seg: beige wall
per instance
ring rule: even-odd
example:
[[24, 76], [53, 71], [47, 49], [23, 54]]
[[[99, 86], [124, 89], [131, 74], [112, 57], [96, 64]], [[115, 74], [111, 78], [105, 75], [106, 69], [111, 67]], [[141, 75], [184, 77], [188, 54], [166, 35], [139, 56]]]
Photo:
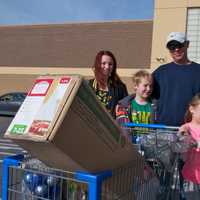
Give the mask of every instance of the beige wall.
[[20, 91], [23, 92], [27, 92], [31, 89], [33, 82], [37, 76], [35, 75], [31, 75], [25, 74], [27, 75], [5, 74], [0, 74], [0, 95], [10, 92]]
[[187, 7], [199, 7], [200, 5], [200, 1], [198, 0], [188, 0], [187, 3]]
[[[64, 68], [58, 67], [60, 68], [36, 67], [5, 67], [1, 66], [0, 79], [0, 95], [5, 94], [3, 93], [18, 91], [23, 91], [27, 92], [30, 88], [33, 80], [38, 76], [40, 75], [55, 74], [79, 74], [83, 75], [86, 79], [93, 77], [93, 72], [91, 68]], [[122, 80], [127, 86], [129, 93], [133, 93], [132, 83], [132, 79], [131, 78], [134, 73], [140, 69], [120, 69], [120, 67], [117, 71], [120, 76]]]
[[[31, 88], [34, 81], [39, 75], [36, 73], [28, 74], [22, 73], [17, 74], [13, 74], [9, 73], [11, 74], [0, 74], [0, 95], [10, 92], [20, 91], [23, 92], [28, 92]], [[131, 78], [127, 77], [122, 77], [122, 81], [127, 84], [127, 88], [129, 92], [129, 93], [133, 93], [132, 81]], [[85, 79], [89, 79], [93, 77], [91, 76], [87, 76], [89, 75], [85, 74]], [[64, 73], [63, 74], [71, 74], [71, 72]], [[61, 74], [63, 73], [54, 73], [57, 74]], [[81, 74], [80, 72], [76, 74]]]
[[[44, 67], [22, 67], [16, 66], [18, 67], [10, 66], [1, 66], [0, 69], [0, 75], [3, 74], [25, 74], [41, 75], [54, 74], [80, 74], [84, 76], [93, 76], [93, 71], [91, 67], [85, 68], [81, 68], [63, 67], [50, 67], [52, 68]], [[132, 77], [132, 76], [135, 72], [139, 70], [139, 68], [131, 69], [123, 68], [119, 68], [118, 67], [117, 72], [120, 76], [121, 77]], [[148, 70], [146, 67], [145, 70]]]

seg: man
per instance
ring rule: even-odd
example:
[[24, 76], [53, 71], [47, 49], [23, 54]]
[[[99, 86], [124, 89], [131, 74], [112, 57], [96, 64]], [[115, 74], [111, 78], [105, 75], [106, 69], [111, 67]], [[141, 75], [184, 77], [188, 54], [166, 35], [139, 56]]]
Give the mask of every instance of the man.
[[153, 72], [154, 84], [153, 97], [158, 100], [157, 111], [157, 122], [162, 124], [174, 126], [179, 126], [184, 123], [184, 116], [188, 105], [193, 96], [200, 91], [200, 65], [196, 63], [189, 60], [187, 54], [187, 50], [189, 46], [189, 42], [186, 38], [185, 34], [180, 32], [171, 32], [167, 38], [166, 47], [168, 49], [173, 61], [169, 63], [165, 64], [161, 66]]

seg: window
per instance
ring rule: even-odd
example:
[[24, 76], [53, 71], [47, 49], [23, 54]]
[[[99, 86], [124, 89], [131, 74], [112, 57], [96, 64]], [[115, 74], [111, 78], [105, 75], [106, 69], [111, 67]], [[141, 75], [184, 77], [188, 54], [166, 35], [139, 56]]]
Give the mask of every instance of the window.
[[188, 56], [190, 60], [200, 63], [200, 8], [190, 8], [188, 9], [187, 26], [187, 38], [188, 38], [190, 42], [190, 46], [188, 50]]

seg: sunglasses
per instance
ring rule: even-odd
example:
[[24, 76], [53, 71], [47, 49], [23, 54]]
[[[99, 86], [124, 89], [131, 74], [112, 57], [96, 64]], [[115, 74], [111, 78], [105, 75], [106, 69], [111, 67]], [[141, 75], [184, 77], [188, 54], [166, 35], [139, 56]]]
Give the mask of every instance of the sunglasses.
[[171, 43], [167, 44], [167, 48], [171, 51], [174, 51], [176, 49], [180, 49], [184, 47], [185, 45], [185, 43], [175, 42], [173, 43]]

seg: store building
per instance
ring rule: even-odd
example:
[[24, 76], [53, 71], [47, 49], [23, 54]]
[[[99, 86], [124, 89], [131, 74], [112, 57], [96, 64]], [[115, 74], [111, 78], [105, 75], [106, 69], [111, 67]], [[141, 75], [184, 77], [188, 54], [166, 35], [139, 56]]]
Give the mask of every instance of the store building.
[[137, 21], [117, 21], [89, 23], [75, 23], [47, 25], [4, 26], [0, 27], [0, 69], [0, 83], [2, 87], [0, 89], [0, 94], [8, 90], [15, 89], [20, 91], [22, 83], [27, 82], [26, 87], [30, 86], [28, 83], [39, 74], [81, 74], [88, 77], [93, 75], [91, 67], [93, 64], [95, 55], [99, 50], [106, 49], [112, 51], [116, 57], [118, 62], [118, 73], [127, 84], [131, 93], [131, 77], [133, 73], [139, 69], [144, 69], [152, 71], [160, 65], [170, 61], [169, 55], [165, 45], [166, 38], [170, 31], [181, 31], [186, 33], [190, 42], [189, 55], [190, 59], [200, 63], [200, 0], [155, 0], [154, 16], [153, 20]]

